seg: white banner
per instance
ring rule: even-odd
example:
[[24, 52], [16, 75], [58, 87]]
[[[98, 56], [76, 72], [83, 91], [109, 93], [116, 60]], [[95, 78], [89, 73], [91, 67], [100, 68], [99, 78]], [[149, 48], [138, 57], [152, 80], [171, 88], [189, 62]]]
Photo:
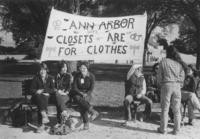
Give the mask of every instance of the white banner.
[[41, 58], [41, 61], [52, 60], [115, 60], [132, 60], [138, 63], [142, 63], [143, 60], [144, 44], [146, 30], [147, 14], [141, 15], [120, 17], [99, 18], [95, 17], [85, 17], [77, 15], [74, 15], [53, 9], [52, 10], [50, 16]]

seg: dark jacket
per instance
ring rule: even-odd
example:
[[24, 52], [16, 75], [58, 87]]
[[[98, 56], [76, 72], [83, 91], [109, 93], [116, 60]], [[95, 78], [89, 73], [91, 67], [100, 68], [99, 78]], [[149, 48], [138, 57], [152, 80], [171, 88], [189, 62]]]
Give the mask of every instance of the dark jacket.
[[154, 74], [153, 74], [149, 76], [148, 77], [146, 81], [147, 81], [147, 90], [150, 91], [154, 91], [158, 89], [158, 87], [157, 76]]
[[38, 73], [33, 79], [30, 90], [31, 92], [31, 94], [35, 94], [38, 89], [44, 89], [44, 92], [42, 93], [47, 93], [52, 94], [54, 91], [54, 82], [53, 78], [49, 75], [46, 76], [45, 82], [43, 82], [41, 77]]
[[69, 92], [71, 88], [72, 75], [68, 73], [62, 75], [61, 74], [57, 74], [56, 78], [55, 79], [55, 87], [57, 90], [61, 90], [68, 91]]
[[80, 94], [80, 92], [86, 93], [87, 95], [91, 95], [92, 92], [94, 88], [95, 78], [93, 74], [92, 73], [88, 73], [88, 75], [84, 78], [81, 73], [79, 73], [74, 77], [73, 88], [73, 92], [76, 93]]
[[196, 89], [196, 85], [195, 80], [193, 76], [188, 76], [190, 75], [186, 76], [185, 80], [184, 81], [184, 85], [182, 89], [183, 90], [191, 92], [194, 92], [195, 94]]

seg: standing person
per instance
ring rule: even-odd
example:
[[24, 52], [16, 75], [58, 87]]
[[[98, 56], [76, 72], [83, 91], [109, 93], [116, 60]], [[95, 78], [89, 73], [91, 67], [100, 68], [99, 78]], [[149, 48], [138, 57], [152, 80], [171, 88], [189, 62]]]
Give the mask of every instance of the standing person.
[[92, 114], [91, 119], [92, 120], [96, 119], [98, 117], [99, 113], [95, 110], [93, 108], [90, 103], [91, 98], [91, 94], [92, 94], [94, 88], [95, 78], [93, 74], [88, 71], [89, 66], [87, 62], [81, 62], [79, 69], [81, 71], [77, 73], [74, 78], [72, 94], [70, 94], [74, 100], [79, 106], [81, 110], [81, 114], [83, 121], [84, 125], [83, 129], [86, 130], [90, 129], [89, 128], [89, 122], [88, 113], [90, 113]]
[[133, 101], [138, 100], [142, 103], [146, 104], [145, 111], [144, 110], [144, 114], [148, 120], [149, 119], [150, 119], [151, 110], [152, 102], [149, 98], [145, 96], [146, 92], [146, 82], [144, 77], [142, 73], [142, 66], [137, 64], [134, 64], [129, 71], [127, 75], [127, 79], [125, 83], [125, 98], [124, 103], [125, 113], [125, 117], [126, 123], [132, 120], [132, 118], [130, 106]]
[[176, 134], [180, 131], [181, 115], [180, 109], [181, 105], [181, 87], [183, 84], [185, 76], [185, 70], [187, 69], [186, 65], [181, 59], [178, 53], [174, 47], [170, 46], [169, 45], [166, 51], [166, 58], [161, 61], [159, 65], [158, 76], [158, 83], [160, 83], [161, 89], [161, 119], [160, 126], [157, 131], [164, 134], [167, 133], [168, 117], [169, 108], [170, 104], [170, 99], [172, 103], [172, 107], [174, 115], [174, 128], [173, 133]]
[[68, 64], [69, 63], [67, 63], [63, 61], [62, 61], [59, 67], [59, 72], [56, 77], [55, 79], [56, 99], [57, 115], [58, 126], [60, 123], [61, 125], [61, 115], [66, 116], [68, 116], [67, 107], [66, 109], [66, 104], [69, 100], [69, 95], [68, 97], [71, 87], [72, 79], [72, 75], [67, 71], [69, 71]]
[[49, 75], [47, 74], [48, 68], [46, 64], [45, 63], [41, 63], [43, 64], [40, 64], [39, 74], [36, 75], [33, 79], [30, 90], [31, 90], [32, 95], [32, 99], [33, 103], [37, 105], [39, 111], [38, 114], [38, 119], [39, 125], [38, 132], [40, 132], [44, 130], [44, 124], [48, 123], [49, 121], [49, 119], [47, 115], [47, 108], [49, 100], [49, 96], [54, 92], [54, 83], [53, 78]]

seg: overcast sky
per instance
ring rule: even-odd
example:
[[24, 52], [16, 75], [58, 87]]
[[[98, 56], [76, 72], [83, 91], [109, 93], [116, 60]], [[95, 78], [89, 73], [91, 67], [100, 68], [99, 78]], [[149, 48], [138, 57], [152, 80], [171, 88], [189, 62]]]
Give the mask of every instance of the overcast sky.
[[1, 31], [0, 34], [0, 36], [3, 40], [1, 44], [2, 46], [6, 46], [15, 47], [15, 43], [12, 37], [12, 33], [4, 32], [6, 31]]

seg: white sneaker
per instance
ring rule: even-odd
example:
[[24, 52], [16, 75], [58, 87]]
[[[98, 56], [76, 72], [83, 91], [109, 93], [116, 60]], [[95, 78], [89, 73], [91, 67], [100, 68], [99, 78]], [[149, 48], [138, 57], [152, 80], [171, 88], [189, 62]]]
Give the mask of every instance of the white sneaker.
[[48, 117], [44, 117], [43, 119], [42, 117], [42, 123], [45, 124], [49, 123], [49, 118]]
[[46, 126], [42, 125], [38, 127], [36, 131], [36, 133], [41, 133], [45, 131], [45, 127]]

